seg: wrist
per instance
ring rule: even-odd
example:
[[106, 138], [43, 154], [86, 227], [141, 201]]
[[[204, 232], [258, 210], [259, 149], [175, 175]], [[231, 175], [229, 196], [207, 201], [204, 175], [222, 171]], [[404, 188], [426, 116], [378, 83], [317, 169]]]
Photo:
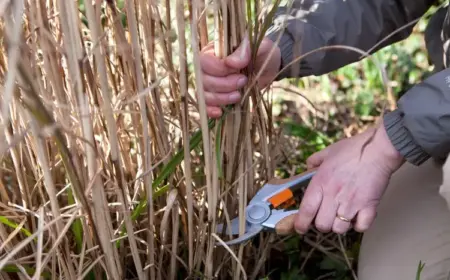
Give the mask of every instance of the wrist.
[[376, 129], [374, 140], [375, 145], [377, 146], [376, 151], [380, 153], [381, 157], [386, 164], [389, 169], [393, 171], [397, 170], [405, 161], [404, 157], [397, 149], [392, 142], [385, 128], [383, 120]]
[[421, 146], [417, 144], [404, 122], [404, 117], [402, 112], [398, 109], [394, 110], [394, 111], [386, 113], [383, 118], [383, 125], [389, 139], [398, 152], [403, 156], [405, 160], [417, 166], [421, 165], [424, 162], [430, 158], [429, 154], [425, 152]]

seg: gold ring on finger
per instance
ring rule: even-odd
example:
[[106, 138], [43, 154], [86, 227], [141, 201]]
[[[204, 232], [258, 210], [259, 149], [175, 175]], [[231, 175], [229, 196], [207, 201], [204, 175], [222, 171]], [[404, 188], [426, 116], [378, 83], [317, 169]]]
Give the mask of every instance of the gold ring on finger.
[[351, 221], [351, 220], [346, 218], [339, 215], [336, 215], [337, 218], [345, 222], [346, 222], [350, 223]]

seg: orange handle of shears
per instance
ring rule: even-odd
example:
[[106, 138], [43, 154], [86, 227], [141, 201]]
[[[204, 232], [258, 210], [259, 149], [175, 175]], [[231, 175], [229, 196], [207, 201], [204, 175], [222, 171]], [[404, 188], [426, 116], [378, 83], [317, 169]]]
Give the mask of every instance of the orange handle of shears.
[[273, 179], [268, 182], [268, 184], [278, 186], [283, 185], [287, 185], [288, 187], [268, 199], [268, 200], [272, 205], [275, 208], [283, 204], [289, 204], [285, 206], [289, 206], [292, 205], [293, 198], [300, 194], [301, 190], [308, 185], [312, 177], [318, 168], [314, 168], [306, 171], [297, 175], [284, 179]]

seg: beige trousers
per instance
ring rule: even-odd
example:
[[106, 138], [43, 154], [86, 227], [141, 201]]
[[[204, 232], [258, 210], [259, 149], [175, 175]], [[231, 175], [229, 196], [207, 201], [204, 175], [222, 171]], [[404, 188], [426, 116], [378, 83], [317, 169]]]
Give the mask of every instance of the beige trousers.
[[421, 274], [420, 280], [450, 280], [450, 211], [445, 201], [439, 194], [439, 189], [442, 182], [442, 166], [430, 160], [418, 167], [406, 163], [394, 174], [378, 208], [378, 214], [372, 226], [363, 236], [358, 264], [358, 280], [415, 280], [420, 260], [425, 264]]

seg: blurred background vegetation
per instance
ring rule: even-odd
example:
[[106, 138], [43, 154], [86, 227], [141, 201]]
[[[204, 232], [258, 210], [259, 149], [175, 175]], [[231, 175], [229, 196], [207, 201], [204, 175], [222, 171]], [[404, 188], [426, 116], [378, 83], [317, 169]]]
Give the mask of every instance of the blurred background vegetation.
[[[111, 53], [105, 56], [105, 69], [101, 70], [90, 52], [84, 53], [90, 66], [81, 66], [70, 60], [53, 62], [67, 75], [74, 79], [77, 66], [83, 70], [83, 92], [90, 92], [85, 100], [76, 98], [78, 92], [70, 87], [71, 78], [64, 81], [66, 98], [57, 100], [61, 106], [51, 105], [56, 94], [40, 106], [54, 112], [56, 123], [61, 122], [66, 139], [76, 138], [68, 150], [73, 158], [84, 190], [96, 185], [97, 167], [90, 162], [87, 141], [96, 142], [95, 157], [102, 168], [105, 191], [103, 209], [111, 215], [109, 238], [101, 233], [107, 229], [97, 228], [101, 235], [95, 239], [86, 230], [91, 222], [84, 211], [76, 215], [68, 210], [81, 203], [75, 189], [74, 200], [72, 177], [60, 163], [64, 159], [48, 135], [27, 134], [30, 115], [26, 108], [33, 108], [24, 96], [15, 97], [11, 104], [11, 123], [2, 129], [9, 132], [2, 162], [3, 194], [0, 198], [0, 276], [4, 279], [24, 279], [40, 272], [44, 278], [78, 276], [87, 279], [107, 278], [101, 271], [110, 271], [115, 263], [124, 270], [123, 279], [140, 279], [139, 268], [160, 279], [208, 279], [207, 274], [216, 275], [217, 279], [242, 279], [236, 272], [239, 268], [226, 251], [214, 256], [215, 268], [208, 268], [208, 248], [199, 236], [208, 234], [201, 228], [206, 224], [200, 217], [208, 215], [204, 209], [205, 159], [198, 129], [203, 118], [192, 104], [188, 105], [192, 120], [180, 120], [190, 114], [183, 111], [181, 78], [179, 54], [181, 46], [175, 20], [180, 21], [177, 1], [161, 2], [160, 14], [141, 28], [154, 27], [152, 40], [142, 28], [137, 41], [132, 29], [137, 23], [128, 17], [136, 12], [126, 9], [133, 6], [144, 15], [145, 1], [134, 1], [130, 6], [124, 1], [96, 1], [95, 13], [91, 16], [84, 0], [78, 0], [76, 13], [71, 14], [68, 7], [63, 18], [54, 1], [38, 1], [42, 7], [27, 2], [22, 43], [28, 44], [25, 57], [31, 66], [29, 75], [39, 80], [40, 100], [45, 100], [44, 89], [56, 84], [57, 79], [40, 70], [45, 61], [44, 36], [54, 47], [55, 57], [68, 56], [70, 51], [91, 50], [96, 44], [92, 34], [92, 18], [96, 18], [108, 36], [105, 49], [110, 48]], [[360, 132], [377, 121], [386, 97], [379, 70], [369, 58], [322, 76], [280, 81], [273, 85], [271, 107], [273, 127], [278, 132], [273, 137], [276, 162], [274, 176], [284, 178], [304, 171], [306, 158], [315, 152], [340, 139]], [[240, 260], [245, 260], [248, 276], [254, 279], [308, 280], [319, 279], [353, 280], [361, 234], [351, 232], [344, 236], [321, 233], [313, 229], [308, 235], [279, 238], [268, 246], [261, 246], [263, 237], [254, 238], [248, 249], [237, 248], [235, 252]], [[373, 56], [384, 65], [396, 98], [430, 74], [432, 68], [429, 64], [423, 39], [423, 32], [427, 22], [426, 17], [417, 24], [411, 37], [404, 41], [385, 48]], [[152, 141], [151, 158], [152, 174], [154, 209], [149, 210], [146, 189], [136, 179], [144, 175], [140, 148], [144, 126], [138, 125], [142, 106], [146, 104], [150, 121], [149, 129]], [[185, 132], [189, 132], [195, 145], [191, 153], [192, 181], [196, 185], [193, 199], [204, 202], [194, 205], [196, 232], [187, 234], [189, 200], [183, 189], [186, 167], [181, 168]], [[107, 117], [100, 117], [87, 126], [75, 112], [84, 106], [95, 116], [108, 113], [100, 105], [106, 98], [95, 90], [102, 82], [93, 73], [107, 71], [108, 86], [113, 94], [116, 130], [111, 131], [112, 126]], [[50, 213], [48, 179], [54, 179], [56, 192], [65, 193], [58, 204], [65, 222], [60, 226], [70, 226], [70, 230], [55, 229], [56, 235], [39, 234], [22, 244], [33, 233], [38, 232], [55, 217], [40, 218], [41, 211]], [[121, 40], [128, 40], [130, 50], [138, 43], [144, 56], [133, 61], [137, 65], [142, 63], [145, 83], [134, 80], [132, 67], [117, 43]], [[184, 3], [188, 83], [195, 84], [195, 61], [192, 47], [188, 11], [193, 7]], [[60, 44], [59, 26], [63, 21], [80, 23], [70, 34], [84, 38], [83, 49]], [[143, 88], [154, 85], [162, 91], [161, 96], [154, 94], [138, 106], [124, 107], [144, 96]], [[119, 137], [119, 153], [122, 157], [122, 165], [117, 166], [111, 156], [112, 133]], [[49, 167], [38, 163], [39, 144], [34, 137], [46, 139], [45, 152]], [[109, 250], [118, 255], [95, 255], [98, 244], [115, 244]], [[7, 80], [9, 52], [5, 51], [2, 61], [2, 85]], [[127, 190], [123, 190], [123, 197], [113, 192], [113, 182], [120, 183], [119, 177], [126, 181]], [[128, 225], [135, 230], [135, 240], [121, 230], [129, 217]], [[14, 40], [7, 29], [15, 26], [13, 21], [3, 25], [2, 34]], [[151, 215], [155, 226], [154, 241], [147, 232]], [[22, 251], [1, 263], [20, 244]], [[28, 91], [21, 78], [15, 91]], [[157, 49], [155, 61], [148, 62], [152, 55], [150, 44]], [[57, 236], [67, 236], [67, 247], [62, 246]], [[25, 183], [30, 192], [19, 194], [13, 189], [22, 190]], [[128, 215], [120, 206], [128, 200]], [[41, 129], [53, 123], [45, 123], [33, 124]], [[175, 82], [164, 76], [172, 70]], [[34, 34], [44, 26], [49, 33]], [[40, 269], [42, 258], [51, 258]], [[208, 26], [211, 33], [215, 24], [212, 19]], [[189, 247], [187, 237], [196, 239]], [[255, 189], [264, 182], [255, 180]], [[44, 177], [46, 170], [51, 170], [49, 178]], [[137, 266], [139, 254], [143, 263]], [[117, 258], [108, 264], [106, 258]], [[105, 99], [96, 101], [97, 94]], [[39, 13], [49, 20], [39, 19]], [[70, 117], [63, 107], [69, 107]], [[94, 212], [96, 222], [101, 217]], [[12, 8], [3, 13], [14, 13]], [[178, 195], [175, 204], [172, 195]], [[123, 178], [118, 175], [122, 168]]]

